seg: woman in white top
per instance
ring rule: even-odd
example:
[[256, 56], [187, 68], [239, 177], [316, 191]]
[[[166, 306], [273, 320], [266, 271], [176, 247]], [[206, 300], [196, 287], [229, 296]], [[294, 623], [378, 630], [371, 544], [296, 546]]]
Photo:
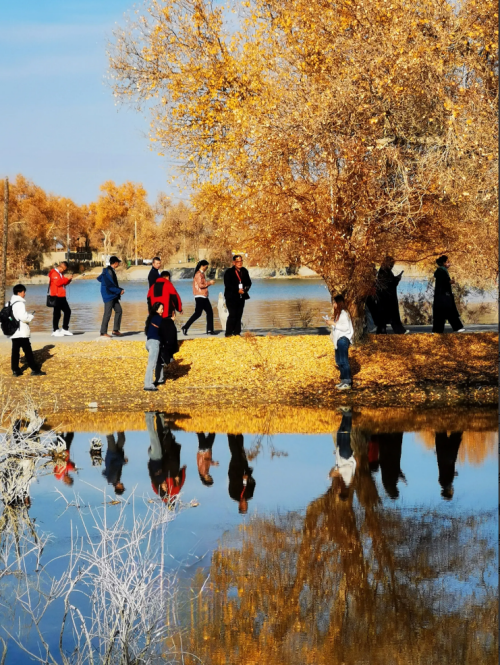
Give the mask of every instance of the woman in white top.
[[333, 319], [327, 319], [327, 323], [332, 326], [331, 338], [335, 349], [335, 359], [337, 367], [340, 372], [340, 383], [335, 387], [339, 390], [350, 390], [352, 386], [352, 378], [348, 355], [354, 332], [351, 319], [346, 307], [345, 301], [342, 295], [334, 296]]

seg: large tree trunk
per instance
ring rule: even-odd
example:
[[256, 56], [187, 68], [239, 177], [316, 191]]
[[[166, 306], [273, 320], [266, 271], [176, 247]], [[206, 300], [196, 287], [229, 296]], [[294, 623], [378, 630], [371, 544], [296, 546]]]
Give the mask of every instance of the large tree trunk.
[[339, 294], [343, 295], [346, 301], [347, 308], [351, 316], [354, 329], [354, 341], [358, 341], [363, 336], [365, 321], [365, 306], [366, 300], [374, 283], [375, 277], [375, 272], [373, 266], [363, 266], [359, 267], [354, 263], [350, 266], [346, 265], [342, 272], [334, 272], [322, 275], [331, 296], [332, 306], [334, 297]]

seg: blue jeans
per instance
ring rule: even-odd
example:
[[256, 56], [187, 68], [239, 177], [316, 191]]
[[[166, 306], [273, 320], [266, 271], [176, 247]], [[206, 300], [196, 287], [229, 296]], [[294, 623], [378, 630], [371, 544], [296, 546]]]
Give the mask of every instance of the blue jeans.
[[335, 350], [335, 359], [337, 367], [340, 372], [340, 379], [342, 383], [352, 384], [351, 372], [348, 355], [350, 344], [348, 337], [341, 337], [337, 342], [337, 347]]

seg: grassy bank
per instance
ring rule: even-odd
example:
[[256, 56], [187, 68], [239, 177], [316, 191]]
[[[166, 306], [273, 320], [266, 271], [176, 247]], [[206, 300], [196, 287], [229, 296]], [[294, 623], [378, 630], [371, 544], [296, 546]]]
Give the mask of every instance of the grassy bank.
[[87, 409], [91, 403], [97, 403], [99, 410], [133, 412], [158, 409], [181, 412], [194, 409], [207, 413], [229, 408], [239, 410], [262, 406], [314, 407], [333, 408], [341, 403], [362, 406], [443, 406], [469, 404], [478, 406], [497, 404], [497, 365], [498, 335], [492, 333], [435, 336], [429, 335], [373, 337], [350, 351], [355, 390], [339, 394], [334, 387], [340, 377], [335, 366], [332, 345], [328, 337], [250, 337], [227, 339], [197, 339], [182, 342], [175, 364], [169, 366], [167, 383], [155, 394], [142, 391], [147, 354], [143, 343], [120, 341], [106, 343], [86, 342], [67, 345], [47, 345], [34, 351], [47, 373], [46, 377], [31, 377], [29, 370], [20, 378], [12, 378], [8, 355], [5, 351], [0, 362], [1, 389], [17, 399], [29, 389], [45, 413]]

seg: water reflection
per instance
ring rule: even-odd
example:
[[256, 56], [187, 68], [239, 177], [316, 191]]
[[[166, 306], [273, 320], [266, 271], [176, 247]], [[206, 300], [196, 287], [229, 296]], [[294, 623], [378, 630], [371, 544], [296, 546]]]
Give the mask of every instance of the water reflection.
[[149, 456], [148, 469], [153, 491], [166, 503], [174, 503], [177, 499], [186, 479], [186, 465], [181, 466], [181, 446], [177, 443], [164, 413], [148, 412], [145, 417], [150, 441], [148, 452]]
[[[403, 509], [382, 501], [374, 478], [380, 469], [384, 490], [392, 499], [397, 496], [401, 473], [402, 433], [372, 435], [352, 429], [351, 411], [346, 410], [334, 439], [336, 464], [330, 473], [331, 484], [327, 491], [309, 503], [304, 513], [294, 512], [252, 519], [240, 534], [234, 534], [213, 553], [211, 566], [202, 578], [211, 580], [208, 588], [193, 606], [189, 650], [209, 665], [250, 662], [277, 665], [383, 663], [497, 663], [497, 628], [495, 514], [483, 511], [455, 514], [421, 508]], [[448, 499], [462, 433], [435, 433], [440, 483]]]
[[[178, 626], [187, 632], [188, 642], [183, 641], [184, 663], [204, 662], [208, 665], [250, 663], [285, 665], [340, 663], [440, 663], [444, 662], [493, 663], [496, 655], [496, 515], [488, 509], [495, 505], [495, 466], [487, 459], [496, 444], [495, 432], [456, 431], [472, 422], [441, 414], [423, 433], [403, 433], [405, 423], [371, 415], [363, 419], [344, 406], [335, 423], [329, 420], [328, 435], [277, 435], [262, 446], [265, 437], [241, 433], [239, 422], [232, 431], [216, 429], [211, 421], [198, 420], [190, 432], [186, 416], [151, 411], [140, 416], [143, 430], [129, 431], [116, 418], [96, 432], [63, 432], [64, 450], [36, 466], [31, 458], [12, 458], [0, 464], [0, 481], [3, 510], [0, 520], [0, 580], [6, 547], [11, 561], [16, 548], [39, 548], [37, 530], [56, 535], [47, 546], [42, 563], [64, 554], [77, 506], [62, 511], [50, 496], [55, 484], [70, 502], [77, 492], [83, 507], [102, 506], [103, 493], [91, 494], [90, 484], [115, 495], [138, 486], [137, 496], [146, 496], [145, 505], [163, 509], [174, 504], [184, 508], [170, 525], [164, 541], [173, 560], [194, 590], [192, 605], [180, 613]], [[132, 520], [142, 509], [112, 500], [110, 510], [127, 509]], [[13, 503], [9, 484], [13, 477], [21, 481]], [[196, 457], [197, 473], [186, 473], [186, 465]], [[45, 639], [58, 641], [48, 625]], [[198, 508], [187, 509], [193, 498], [199, 499]], [[3, 598], [8, 591], [4, 581], [0, 589]]]

